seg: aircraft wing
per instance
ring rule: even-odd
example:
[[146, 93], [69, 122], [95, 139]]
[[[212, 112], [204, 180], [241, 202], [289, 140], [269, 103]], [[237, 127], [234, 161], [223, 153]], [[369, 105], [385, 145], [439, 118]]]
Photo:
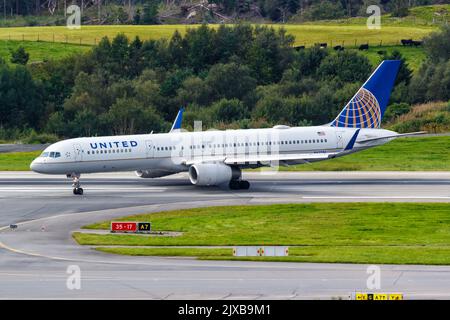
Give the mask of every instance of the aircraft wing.
[[415, 132], [400, 134], [393, 135], [380, 137], [366, 139], [355, 141], [358, 143], [365, 143], [369, 142], [374, 141], [391, 138], [395, 138], [409, 136], [413, 136], [425, 134], [428, 133], [425, 131], [421, 131], [419, 132]]
[[231, 156], [208, 156], [192, 160], [185, 161], [184, 164], [189, 166], [194, 164], [203, 163], [217, 162], [221, 162], [228, 165], [242, 165], [250, 163], [267, 162], [272, 162], [299, 161], [303, 161], [307, 162], [313, 160], [323, 160], [327, 159], [332, 158], [339, 153], [316, 153], [282, 154], [277, 154], [273, 154], [240, 156], [235, 157]]
[[249, 163], [266, 162], [272, 162], [299, 161], [303, 161], [307, 162], [313, 160], [323, 160], [331, 158], [337, 155], [337, 153], [305, 153], [301, 154], [275, 154], [259, 155], [232, 157], [227, 157], [224, 161], [225, 164], [232, 165], [236, 165]]

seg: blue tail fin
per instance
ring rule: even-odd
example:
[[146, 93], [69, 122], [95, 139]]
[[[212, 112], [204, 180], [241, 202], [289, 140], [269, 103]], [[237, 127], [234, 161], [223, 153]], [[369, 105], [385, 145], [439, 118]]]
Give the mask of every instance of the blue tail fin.
[[182, 129], [181, 128], [182, 122], [184, 110], [184, 108], [180, 108], [180, 109], [176, 117], [170, 130], [170, 132], [171, 132]]
[[331, 126], [340, 127], [363, 128], [379, 128], [385, 111], [388, 104], [389, 99], [401, 62], [400, 60], [384, 60], [377, 68], [339, 114], [334, 121], [330, 123]]

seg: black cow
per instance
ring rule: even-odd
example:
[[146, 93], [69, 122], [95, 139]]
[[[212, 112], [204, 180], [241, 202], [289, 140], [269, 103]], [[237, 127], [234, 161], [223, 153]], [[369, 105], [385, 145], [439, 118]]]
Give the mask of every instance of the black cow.
[[423, 43], [423, 41], [412, 41], [412, 45], [417, 46], [421, 46]]
[[304, 44], [303, 46], [298, 46], [294, 47], [296, 51], [297, 49], [297, 51], [301, 50], [305, 49], [305, 48]]
[[413, 44], [413, 40], [411, 39], [401, 39], [401, 41], [402, 45], [406, 46], [407, 45], [411, 45]]
[[359, 46], [359, 50], [368, 50], [369, 48], [369, 44], [363, 44]]
[[344, 47], [340, 45], [336, 45], [338, 46], [334, 46], [333, 49], [337, 51], [343, 51], [344, 49]]

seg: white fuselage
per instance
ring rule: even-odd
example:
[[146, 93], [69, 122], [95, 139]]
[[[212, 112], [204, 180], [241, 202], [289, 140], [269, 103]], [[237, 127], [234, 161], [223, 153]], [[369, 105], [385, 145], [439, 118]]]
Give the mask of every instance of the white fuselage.
[[[30, 166], [33, 171], [48, 174], [76, 174], [102, 172], [149, 170], [171, 173], [188, 171], [190, 163], [196, 163], [216, 161], [222, 161], [228, 157], [250, 157], [254, 159], [261, 155], [280, 155], [306, 153], [321, 153], [340, 152], [345, 148], [355, 132], [356, 128], [340, 128], [328, 126], [300, 127], [293, 127], [278, 126], [268, 129], [257, 129], [191, 132], [174, 132], [162, 134], [153, 134], [99, 137], [69, 139], [50, 145]], [[342, 153], [343, 155], [389, 142], [392, 138], [381, 139], [370, 143], [358, 144], [358, 140], [392, 136], [395, 132], [382, 129], [361, 129], [352, 150]], [[263, 166], [257, 161], [238, 165], [239, 168]], [[288, 161], [287, 164], [304, 163], [304, 161]]]

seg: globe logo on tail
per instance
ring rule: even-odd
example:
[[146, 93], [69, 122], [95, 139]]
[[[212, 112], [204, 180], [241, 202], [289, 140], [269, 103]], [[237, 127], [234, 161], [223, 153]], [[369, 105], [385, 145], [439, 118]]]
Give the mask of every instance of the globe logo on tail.
[[366, 128], [379, 128], [381, 123], [381, 108], [375, 96], [368, 90], [364, 88], [361, 88], [357, 93], [331, 124], [332, 126], [341, 127]]

